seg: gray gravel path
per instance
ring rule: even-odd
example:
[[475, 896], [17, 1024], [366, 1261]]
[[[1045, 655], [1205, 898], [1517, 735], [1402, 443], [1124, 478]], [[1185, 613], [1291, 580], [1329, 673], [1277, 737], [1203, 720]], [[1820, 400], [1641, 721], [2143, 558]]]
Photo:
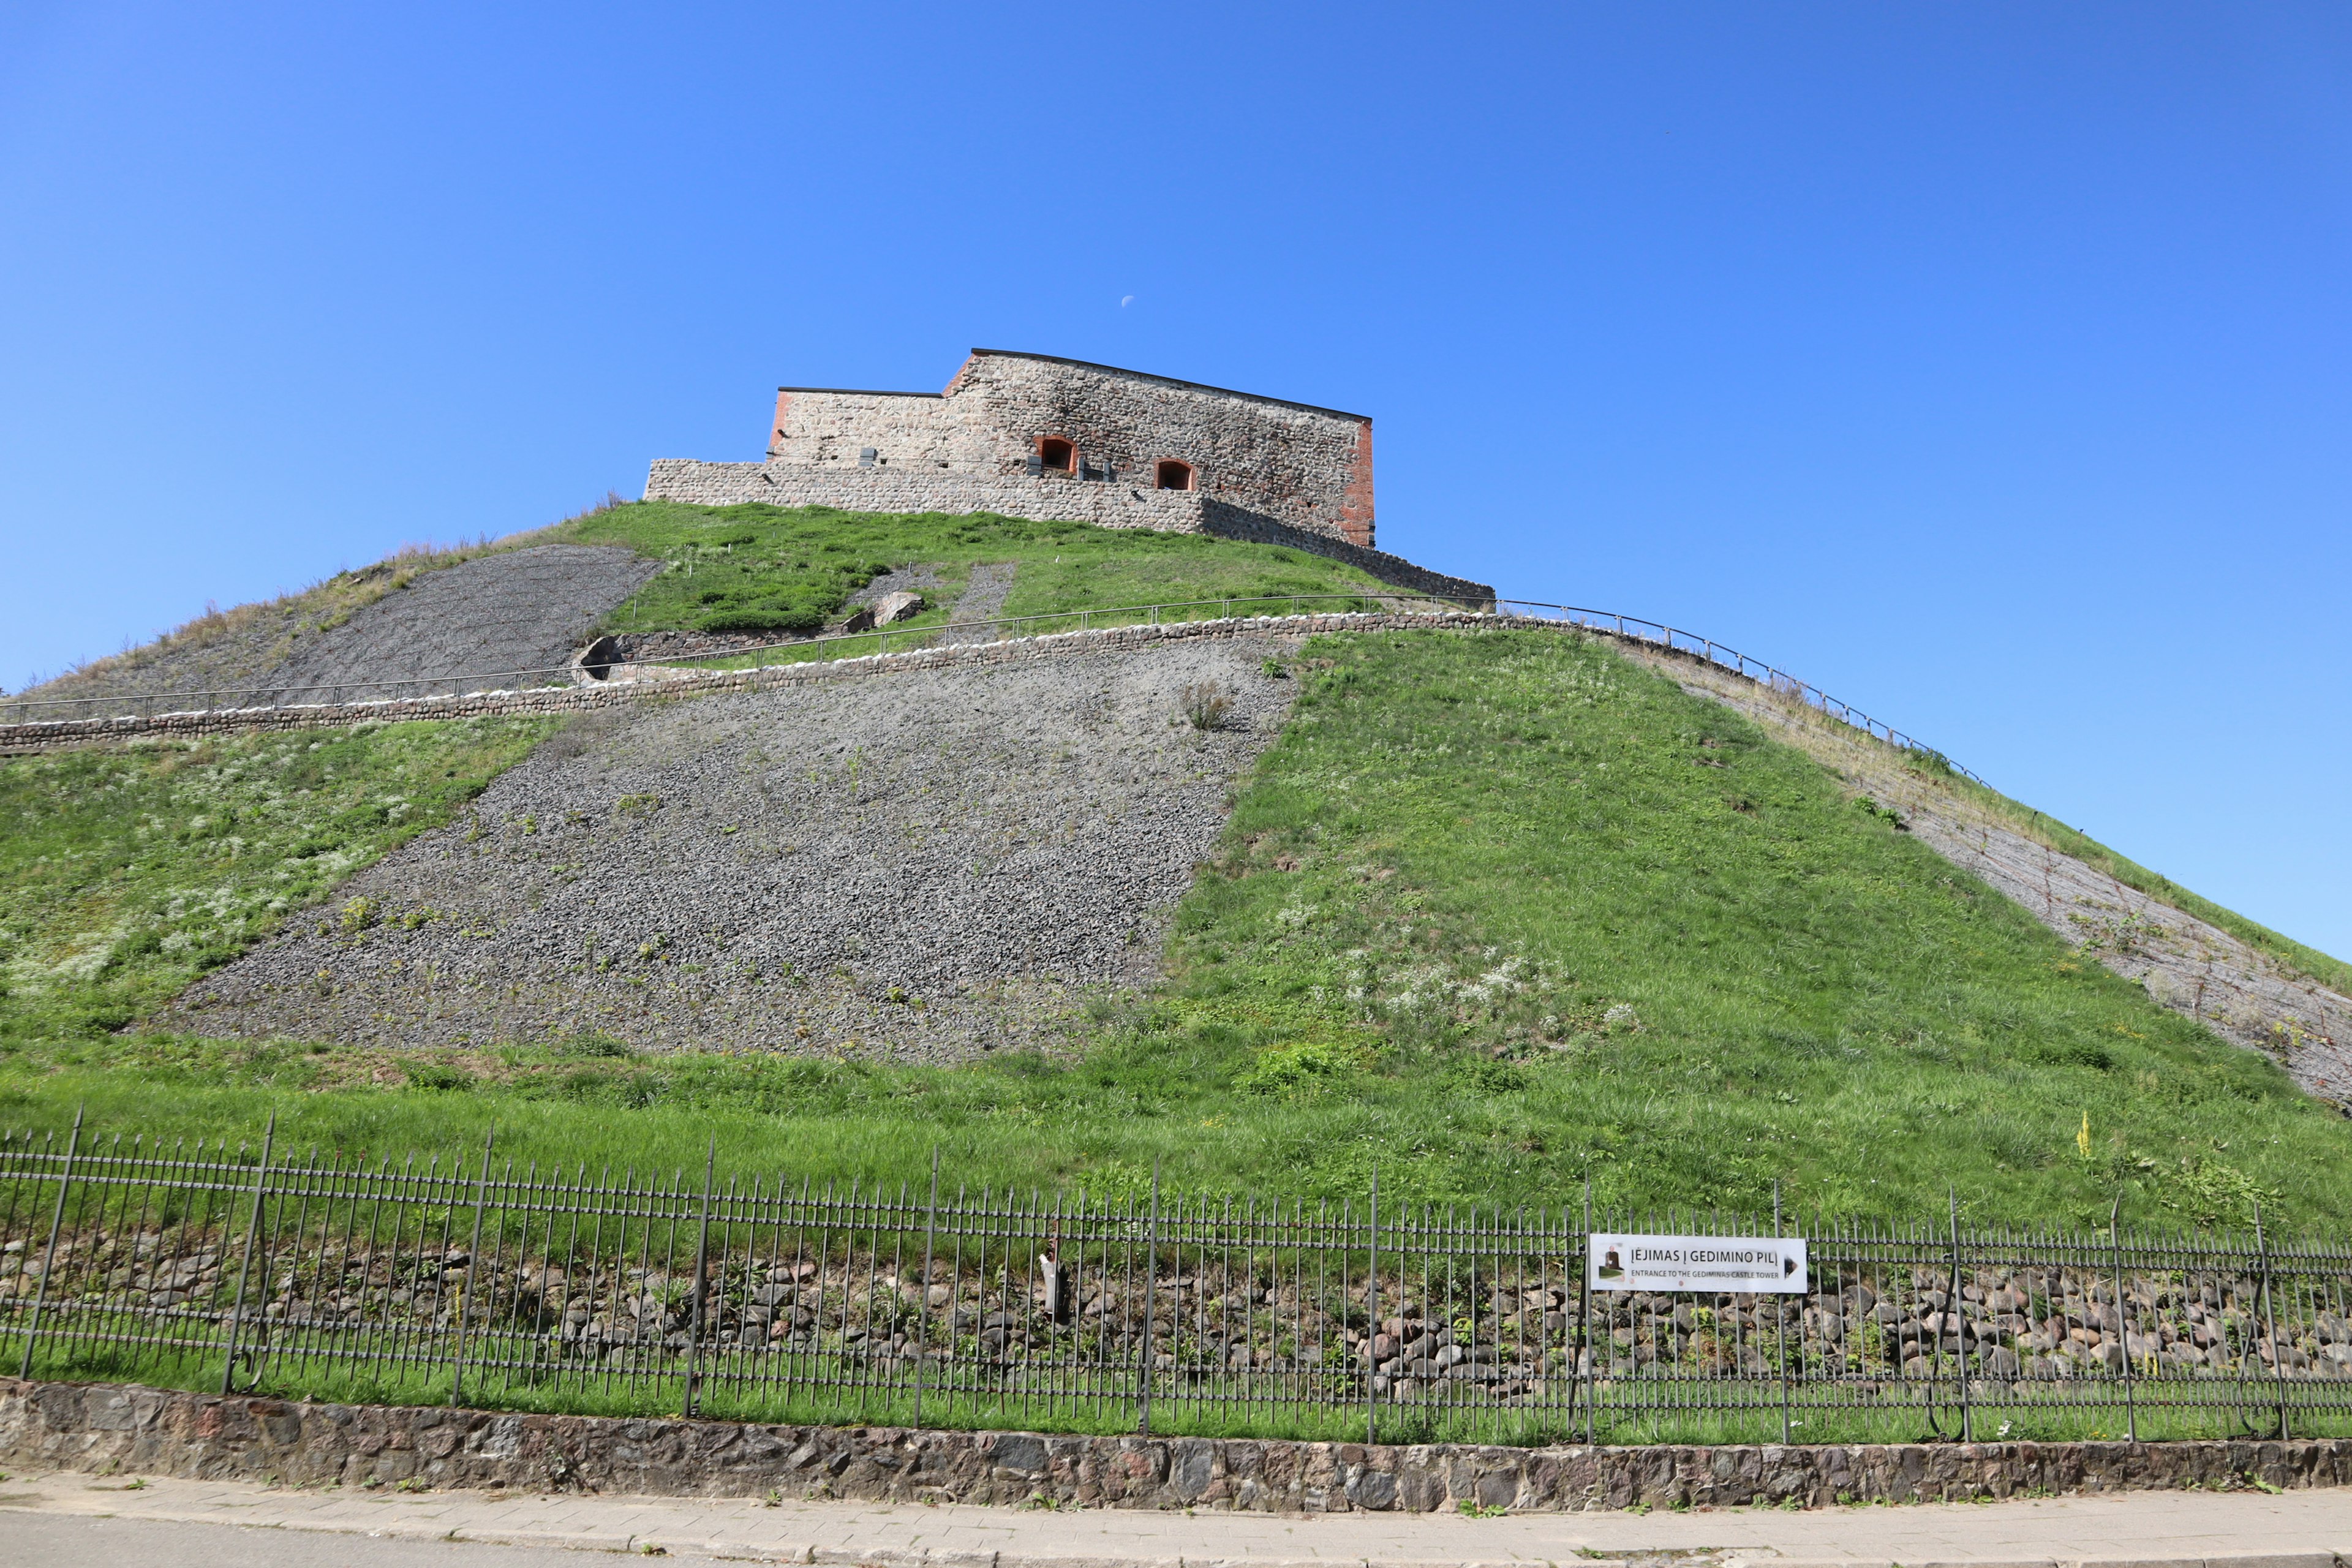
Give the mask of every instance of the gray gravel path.
[[[320, 635], [274, 672], [289, 701], [347, 700], [415, 694], [425, 688], [388, 686], [390, 680], [427, 680], [552, 668], [565, 664], [598, 622], [661, 568], [625, 547], [557, 544], [487, 556], [429, 574], [354, 614], [344, 625]], [[307, 689], [324, 686], [340, 687], [334, 695]], [[531, 684], [561, 683], [544, 677]]]
[[[1018, 563], [976, 563], [971, 567], [964, 590], [951, 608], [950, 619], [961, 622], [984, 621], [1002, 615], [1013, 584]], [[992, 641], [1003, 633], [983, 627], [941, 632], [934, 640], [936, 646]]]
[[[1297, 686], [1260, 672], [1273, 640], [1235, 638], [840, 681], [743, 696], [642, 703], [593, 716], [496, 781], [468, 821], [426, 835], [352, 881], [341, 897], [368, 899], [373, 925], [292, 932], [202, 981], [158, 1021], [214, 1035], [299, 1037], [392, 1045], [480, 1044], [603, 1031], [640, 1048], [820, 1050], [944, 1062], [1009, 1046], [1052, 1045], [1089, 997], [1143, 985], [1154, 976], [1166, 919], [1226, 820], [1231, 784], [1273, 735]], [[1228, 727], [1203, 734], [1177, 721], [1179, 691], [1205, 679], [1236, 692]]]
[[[333, 694], [302, 689], [341, 682], [349, 699], [412, 695], [426, 688], [387, 686], [385, 682], [561, 667], [568, 661], [590, 628], [661, 568], [624, 547], [557, 544], [503, 552], [424, 574], [331, 626], [320, 629], [330, 605], [316, 592], [240, 611], [240, 624], [186, 640], [152, 643], [121, 659], [29, 689], [29, 697], [100, 700], [94, 713], [152, 692], [190, 695], [189, 706], [236, 706], [325, 700]], [[391, 576], [391, 565], [367, 569]]]

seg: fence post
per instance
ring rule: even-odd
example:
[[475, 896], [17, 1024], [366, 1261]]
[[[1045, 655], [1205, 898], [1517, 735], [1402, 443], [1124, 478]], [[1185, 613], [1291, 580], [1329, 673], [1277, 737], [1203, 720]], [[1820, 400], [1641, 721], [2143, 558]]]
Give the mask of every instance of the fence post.
[[2267, 1342], [2270, 1347], [2278, 1415], [2280, 1440], [2284, 1441], [2291, 1437], [2284, 1383], [2284, 1368], [2279, 1355], [2276, 1334], [2270, 1266], [2259, 1204], [2256, 1199], [2253, 1209], [2255, 1234], [2260, 1267], [2260, 1299]]
[[241, 1334], [242, 1314], [257, 1234], [260, 1225], [266, 1183], [274, 1138], [275, 1114], [274, 1109], [267, 1124], [248, 1212], [248, 1228], [242, 1254], [235, 1300], [233, 1304], [221, 1389], [224, 1397], [233, 1393], [233, 1377]]
[[710, 1206], [715, 1173], [715, 1136], [710, 1140], [706, 1166], [706, 1176], [699, 1209], [698, 1241], [688, 1330], [688, 1338], [681, 1409], [682, 1418], [694, 1415], [697, 1392], [697, 1364], [709, 1294], [708, 1266], [708, 1236]]
[[[1776, 1294], [1776, 1349], [1781, 1403], [1781, 1441], [1784, 1446], [1790, 1441], [1790, 1391], [1788, 1368], [1786, 1339], [1786, 1298], [1784, 1294]], [[1776, 1241], [1782, 1234], [1781, 1188], [1780, 1181], [1776, 1179], [1773, 1189], [1773, 1222]]]
[[1972, 1429], [1967, 1320], [1961, 1310], [1961, 1256], [1957, 1210], [1957, 1187], [1948, 1188], [1950, 1199], [1951, 1271], [1943, 1326], [1949, 1330], [1957, 1320], [1960, 1330], [1954, 1335], [1958, 1347], [1957, 1356], [1962, 1421], [1962, 1442], [1973, 1442]]
[[454, 1329], [451, 1405], [456, 1406], [463, 1405], [462, 1385], [467, 1317], [472, 1306], [474, 1279], [479, 1250], [487, 1184], [490, 1169], [495, 1132], [494, 1124], [486, 1133], [484, 1154], [477, 1184], [473, 1226], [455, 1317]]
[[1591, 1242], [1592, 1225], [1591, 1187], [1589, 1173], [1584, 1181], [1583, 1229], [1582, 1244], [1580, 1249], [1578, 1334], [1584, 1372], [1586, 1433], [1588, 1447], [1595, 1444], [1595, 1401], [1597, 1397], [1597, 1347], [1593, 1342], [1591, 1324]]
[[[934, 1144], [929, 1204], [927, 1213], [924, 1266], [918, 1300], [918, 1325], [915, 1339], [915, 1374], [912, 1426], [920, 1428], [923, 1389], [923, 1373], [929, 1317], [929, 1293], [935, 1252], [936, 1221], [940, 1165], [940, 1149]], [[952, 1300], [950, 1304], [950, 1323], [955, 1308]]]
[[2126, 1316], [2125, 1285], [2120, 1241], [2120, 1194], [2119, 1191], [2111, 1208], [2110, 1231], [2111, 1262], [2115, 1283], [2116, 1333], [2123, 1352], [2123, 1368], [2127, 1423], [2127, 1441], [2137, 1442], [2136, 1408], [2130, 1336]]
[[44, 1253], [41, 1278], [37, 1290], [32, 1317], [28, 1324], [19, 1378], [29, 1382], [51, 1274], [68, 1189], [78, 1154], [79, 1135], [82, 1126], [84, 1108], [78, 1104], [49, 1234]]
[[1154, 1370], [1153, 1325], [1155, 1305], [1156, 1259], [1160, 1214], [1160, 1159], [1155, 1155], [1152, 1181], [1151, 1207], [1147, 1245], [1143, 1341], [1140, 1354], [1141, 1381], [1139, 1394], [1139, 1435], [1150, 1436], [1151, 1381]]
[[1365, 1338], [1367, 1444], [1376, 1443], [1376, 1393], [1373, 1381], [1377, 1371], [1377, 1361], [1372, 1354], [1375, 1337], [1379, 1334], [1381, 1322], [1378, 1308], [1378, 1203], [1377, 1163], [1371, 1169], [1370, 1193], [1367, 1290], [1370, 1319]]

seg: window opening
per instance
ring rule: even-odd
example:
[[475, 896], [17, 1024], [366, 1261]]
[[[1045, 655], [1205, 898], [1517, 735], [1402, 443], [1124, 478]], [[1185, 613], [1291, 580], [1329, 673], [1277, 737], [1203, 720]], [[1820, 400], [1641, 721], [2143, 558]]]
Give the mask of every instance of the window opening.
[[1190, 465], [1175, 460], [1160, 460], [1156, 467], [1156, 488], [1160, 489], [1189, 490], [1193, 489], [1193, 470]]
[[1047, 437], [1040, 442], [1039, 452], [1043, 467], [1047, 470], [1068, 474], [1074, 469], [1076, 455], [1073, 444], [1066, 440], [1055, 437]]

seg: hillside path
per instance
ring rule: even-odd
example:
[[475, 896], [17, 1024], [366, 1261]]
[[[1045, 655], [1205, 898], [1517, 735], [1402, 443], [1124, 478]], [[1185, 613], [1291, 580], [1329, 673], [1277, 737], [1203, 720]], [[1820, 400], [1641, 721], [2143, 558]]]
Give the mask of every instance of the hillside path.
[[2352, 1489], [2311, 1489], [2283, 1494], [2168, 1492], [1790, 1511], [1774, 1509], [1506, 1515], [1361, 1513], [1310, 1516], [1108, 1510], [1033, 1510], [971, 1506], [603, 1496], [282, 1489], [250, 1482], [194, 1480], [58, 1473], [13, 1477], [0, 1491], [0, 1558], [15, 1563], [115, 1564], [127, 1561], [250, 1567], [321, 1563], [541, 1566], [579, 1551], [743, 1561], [950, 1568], [1113, 1568], [1117, 1565], [1249, 1564], [1254, 1568], [1528, 1563], [1692, 1567], [1972, 1564], [2024, 1568], [2336, 1568], [2352, 1545]]

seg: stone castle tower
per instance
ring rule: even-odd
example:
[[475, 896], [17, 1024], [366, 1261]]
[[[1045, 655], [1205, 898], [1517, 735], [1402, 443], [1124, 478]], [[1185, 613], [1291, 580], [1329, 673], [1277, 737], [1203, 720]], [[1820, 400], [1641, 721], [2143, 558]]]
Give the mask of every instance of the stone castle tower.
[[1080, 361], [977, 348], [940, 394], [781, 387], [761, 463], [719, 463], [665, 459], [653, 462], [645, 496], [717, 506], [751, 502], [884, 512], [975, 512], [1213, 535], [1288, 546], [1347, 561], [1399, 587], [1450, 598], [1492, 601], [1492, 588], [1424, 570], [1374, 549], [1371, 423], [1370, 417]]

